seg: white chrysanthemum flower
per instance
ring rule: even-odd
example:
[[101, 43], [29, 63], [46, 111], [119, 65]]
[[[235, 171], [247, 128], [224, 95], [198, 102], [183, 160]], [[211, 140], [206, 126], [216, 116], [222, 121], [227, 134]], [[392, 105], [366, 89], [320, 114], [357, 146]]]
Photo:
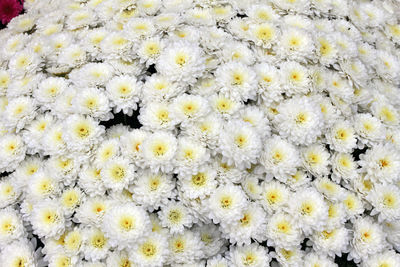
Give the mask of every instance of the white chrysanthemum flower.
[[273, 214], [273, 213], [278, 211], [284, 207], [288, 203], [289, 199], [289, 195], [290, 191], [285, 185], [276, 181], [266, 181], [262, 183], [260, 203], [269, 214]]
[[45, 132], [40, 141], [41, 145], [41, 147], [44, 151], [45, 154], [50, 155], [54, 155], [61, 154], [65, 153], [66, 147], [66, 143], [64, 139], [64, 133], [63, 126], [61, 122], [57, 122], [59, 123], [55, 123], [49, 127], [49, 129]]
[[261, 137], [264, 138], [270, 135], [270, 128], [268, 120], [265, 115], [263, 111], [259, 108], [255, 106], [247, 106], [245, 107], [239, 111], [238, 118], [245, 122], [246, 122], [253, 126]]
[[48, 238], [54, 237], [57, 238], [63, 233], [66, 226], [65, 219], [62, 207], [60, 207], [58, 203], [53, 200], [48, 199], [35, 203], [33, 206], [33, 210], [31, 216], [31, 222], [34, 233], [41, 238], [45, 237]]
[[289, 247], [285, 246], [286, 247], [280, 247], [276, 249], [274, 255], [278, 263], [282, 266], [303, 266], [304, 263], [303, 260], [305, 252], [301, 250], [300, 246]]
[[[262, 191], [262, 187], [259, 183], [260, 176], [256, 174], [248, 174], [250, 175], [245, 175], [242, 181], [241, 180], [241, 185], [243, 189], [247, 195], [251, 200], [255, 201], [259, 200], [262, 196], [261, 195]], [[256, 168], [261, 166], [258, 165]]]
[[101, 169], [90, 165], [82, 168], [79, 173], [78, 184], [86, 194], [92, 197], [96, 195], [104, 195], [106, 189], [102, 180], [101, 171]]
[[151, 17], [137, 17], [135, 18], [131, 18], [124, 26], [124, 34], [130, 41], [134, 41], [151, 36], [155, 33], [156, 29], [152, 20]]
[[287, 27], [282, 31], [282, 35], [280, 37], [279, 45], [277, 48], [277, 54], [282, 58], [293, 60], [297, 60], [301, 62], [306, 62], [307, 58], [313, 58], [314, 50], [314, 44], [313, 40], [311, 36], [307, 31], [294, 27]]
[[301, 164], [299, 153], [294, 145], [286, 141], [278, 136], [272, 136], [270, 139], [266, 140], [260, 162], [265, 167], [266, 171], [271, 173], [275, 176], [280, 176], [288, 174], [292, 175], [296, 173], [296, 168]]
[[74, 99], [72, 104], [74, 108], [73, 109], [78, 113], [85, 115], [89, 115], [93, 117], [106, 120], [112, 117], [109, 113], [110, 109], [109, 100], [104, 92], [98, 89], [94, 88], [87, 88], [80, 91], [78, 96], [77, 94]]
[[104, 167], [101, 168], [101, 174], [104, 185], [106, 188], [116, 192], [122, 192], [123, 189], [127, 189], [132, 180], [135, 178], [134, 171], [134, 167], [127, 158], [120, 157], [116, 157], [111, 159], [106, 163]]
[[202, 250], [204, 245], [202, 244], [199, 233], [190, 231], [191, 230], [187, 230], [180, 234], [176, 234], [170, 237], [168, 241], [168, 246], [170, 253], [168, 259], [168, 263], [191, 263], [202, 258], [204, 254]]
[[107, 139], [109, 140], [104, 140], [97, 148], [95, 152], [94, 164], [98, 167], [104, 167], [104, 164], [118, 156], [119, 156], [121, 147], [119, 142], [118, 139]]
[[83, 241], [82, 252], [85, 258], [85, 259], [95, 261], [104, 259], [107, 255], [109, 251], [110, 247], [108, 240], [105, 236], [104, 232], [100, 229], [95, 227], [90, 227], [82, 230]]
[[51, 103], [50, 108], [55, 117], [59, 118], [63, 120], [69, 115], [73, 113], [74, 113], [72, 102], [75, 97], [76, 97], [77, 93], [77, 89], [74, 87], [69, 87], [67, 91], [66, 89], [62, 94], [58, 96], [54, 102], [55, 103]]
[[143, 239], [151, 230], [151, 226], [149, 218], [145, 210], [142, 208], [131, 203], [116, 203], [105, 213], [102, 225], [102, 229], [109, 240], [111, 246], [115, 246], [122, 249], [130, 247], [135, 245], [135, 243]]
[[67, 17], [66, 24], [67, 28], [74, 30], [83, 27], [90, 26], [96, 24], [96, 15], [91, 9], [86, 7], [83, 7], [73, 12]]
[[130, 252], [132, 252], [131, 259], [137, 266], [148, 267], [152, 266], [157, 267], [161, 267], [165, 263], [168, 252], [168, 244], [167, 240], [165, 236], [155, 233], [151, 233], [148, 237], [138, 244], [135, 249]]
[[368, 257], [367, 259], [363, 260], [362, 265], [364, 267], [375, 267], [382, 266], [395, 267], [399, 264], [400, 260], [400, 254], [395, 252], [394, 250], [386, 250], [386, 251], [375, 254]]
[[155, 74], [147, 78], [143, 86], [141, 99], [144, 103], [155, 102], [160, 102], [168, 100], [175, 96], [184, 89], [176, 83], [169, 81], [168, 76], [163, 76]]
[[212, 13], [210, 8], [205, 8], [196, 7], [186, 10], [186, 11], [184, 15], [184, 18], [189, 24], [203, 26], [209, 26], [215, 24], [215, 21]]
[[[13, 174], [14, 178], [15, 177], [12, 181], [12, 185], [22, 189], [26, 187], [34, 174], [43, 166], [43, 161], [38, 157], [26, 157], [24, 161], [23, 160]], [[15, 193], [13, 192], [9, 192], [13, 194]]]
[[66, 216], [69, 216], [73, 214], [77, 208], [83, 201], [85, 197], [85, 196], [79, 187], [70, 187], [72, 188], [68, 188], [63, 191], [60, 197], [60, 203], [65, 212], [64, 212]]
[[16, 180], [21, 178], [16, 175], [15, 171], [11, 176], [7, 177], [3, 177], [3, 178], [0, 182], [0, 208], [7, 208], [5, 207], [10, 206], [15, 203], [16, 203], [19, 198], [21, 194], [22, 189], [21, 186], [24, 186], [24, 181], [20, 182]]
[[114, 250], [113, 252], [109, 252], [105, 261], [106, 262], [106, 266], [134, 266], [135, 263], [130, 259], [130, 254], [126, 251], [128, 250]]
[[274, 124], [282, 137], [286, 137], [295, 144], [308, 145], [314, 142], [321, 134], [321, 130], [324, 126], [324, 122], [321, 110], [317, 103], [306, 97], [302, 97], [300, 98], [292, 98], [280, 104], [277, 108], [278, 113], [274, 119]]
[[210, 156], [208, 151], [206, 147], [202, 144], [198, 142], [193, 139], [186, 137], [181, 137], [178, 141], [178, 146], [175, 157], [174, 163], [175, 167], [174, 172], [183, 175], [188, 174], [188, 175], [197, 173], [202, 166], [209, 160]]
[[378, 118], [385, 124], [391, 126], [398, 125], [400, 120], [399, 112], [397, 108], [390, 104], [386, 101], [376, 101], [372, 103], [371, 111], [372, 110], [373, 115]]
[[26, 150], [26, 146], [23, 141], [20, 135], [10, 134], [6, 134], [0, 137], [0, 172], [9, 171], [14, 171], [20, 162], [24, 161]]
[[18, 241], [18, 240], [22, 239], [25, 233], [23, 224], [22, 220], [19, 215], [15, 210], [8, 208], [0, 210], [0, 246], [3, 248], [8, 244], [14, 241]]
[[47, 258], [48, 264], [49, 267], [69, 266], [73, 266], [77, 264], [78, 262], [78, 257], [75, 255], [68, 255], [64, 250], [60, 249], [61, 250], [56, 251], [45, 258]]
[[284, 93], [284, 89], [282, 86], [281, 73], [276, 67], [265, 62], [255, 65], [255, 71], [257, 75], [258, 83], [258, 92], [263, 101], [267, 103], [271, 103], [274, 101], [278, 101], [282, 99], [282, 93]]
[[197, 224], [192, 228], [194, 232], [199, 233], [204, 255], [206, 257], [210, 257], [215, 255], [222, 249], [223, 251], [225, 245], [227, 244], [226, 240], [221, 237], [221, 233], [218, 227], [218, 226], [215, 225], [211, 223], [209, 224]]
[[193, 122], [190, 122], [184, 125], [182, 125], [182, 129], [185, 134], [198, 141], [207, 145], [208, 148], [212, 149], [210, 152], [214, 154], [216, 152], [214, 150], [217, 146], [222, 127], [222, 122], [220, 118], [214, 114], [211, 114], [207, 116]]
[[221, 51], [222, 55], [221, 56], [223, 61], [227, 62], [232, 61], [236, 62], [240, 62], [246, 65], [251, 65], [255, 62], [255, 58], [254, 57], [253, 52], [247, 45], [240, 42], [235, 42], [231, 44], [229, 45], [231, 46], [226, 47]]
[[71, 67], [77, 67], [85, 63], [86, 59], [87, 59], [86, 52], [80, 45], [76, 44], [72, 45], [71, 45], [63, 50], [60, 54], [58, 58], [58, 63], [61, 65], [65, 65]]
[[28, 49], [24, 49], [26, 50], [21, 50], [16, 53], [11, 57], [8, 65], [10, 70], [13, 74], [15, 76], [23, 77], [25, 74], [30, 73], [34, 73], [40, 69], [41, 63], [41, 58], [35, 53], [32, 50]]
[[196, 173], [191, 175], [185, 175], [179, 176], [179, 182], [181, 190], [186, 197], [189, 198], [194, 199], [198, 198], [202, 199], [210, 195], [214, 191], [217, 186], [217, 182], [216, 178], [217, 172], [211, 166], [207, 165]]
[[203, 51], [197, 46], [192, 43], [186, 42], [174, 42], [169, 45], [160, 56], [156, 64], [156, 69], [160, 74], [170, 78], [173, 81], [179, 81], [184, 83], [193, 84], [197, 77], [201, 76], [205, 68], [205, 59], [203, 55]]
[[236, 244], [239, 246], [245, 245], [249, 245], [252, 239], [255, 240], [259, 240], [263, 239], [262, 231], [266, 226], [266, 214], [262, 207], [255, 204], [251, 204], [242, 211], [242, 217], [238, 220], [227, 224], [222, 221], [221, 224], [221, 231], [223, 232], [222, 236], [230, 240], [230, 244]]
[[32, 154], [42, 149], [41, 140], [47, 131], [55, 121], [53, 116], [48, 113], [43, 113], [45, 114], [39, 115], [29, 124], [29, 125], [24, 128], [27, 130], [22, 133], [24, 140], [24, 142], [28, 144], [28, 151]]
[[320, 193], [314, 189], [305, 187], [295, 193], [293, 197], [293, 201], [289, 201], [288, 204], [289, 208], [288, 209], [289, 212], [294, 218], [301, 227], [302, 231], [306, 234], [311, 232], [313, 230], [321, 230], [325, 226], [328, 215], [328, 207], [323, 197]]
[[283, 80], [283, 86], [287, 95], [304, 94], [308, 93], [311, 89], [311, 84], [310, 73], [308, 69], [303, 65], [295, 61], [286, 61], [281, 64], [280, 68], [281, 76]]
[[36, 266], [37, 262], [36, 262], [34, 253], [34, 249], [31, 243], [26, 240], [22, 239], [12, 243], [4, 247], [1, 252], [0, 257], [1, 262], [3, 266], [8, 266], [12, 267], [17, 266]]
[[241, 105], [239, 101], [235, 101], [221, 94], [216, 94], [211, 96], [210, 97], [211, 107], [215, 113], [222, 116], [223, 117], [230, 118], [232, 114], [233, 114], [238, 110], [239, 110]]
[[327, 254], [332, 257], [335, 257], [336, 255], [340, 256], [348, 251], [351, 236], [349, 230], [344, 227], [339, 227], [341, 228], [327, 229], [321, 231], [317, 231], [312, 234], [311, 238], [314, 250], [322, 253]]
[[382, 252], [388, 245], [385, 239], [385, 234], [383, 231], [381, 226], [373, 222], [372, 218], [361, 218], [357, 220], [353, 223], [354, 231], [354, 235], [352, 241], [352, 249], [349, 255], [351, 257], [356, 261], [360, 261], [360, 259], [364, 259], [371, 255]]
[[208, 258], [207, 261], [206, 266], [211, 267], [226, 267], [230, 266], [231, 262], [227, 260], [228, 259], [222, 257], [221, 255], [218, 255], [212, 258]]
[[171, 176], [164, 173], [153, 173], [147, 169], [143, 171], [138, 173], [137, 178], [134, 183], [129, 189], [133, 194], [133, 198], [137, 203], [141, 205], [148, 210], [152, 211], [159, 208], [167, 203], [169, 198], [173, 198], [176, 194], [174, 189], [175, 185], [173, 180]]
[[195, 121], [204, 116], [209, 112], [209, 107], [206, 99], [201, 96], [195, 95], [182, 94], [182, 95], [176, 97], [172, 103], [173, 113], [178, 120], [184, 124], [188, 122]]
[[344, 209], [345, 209], [348, 218], [353, 219], [364, 212], [364, 206], [362, 201], [359, 196], [349, 191], [348, 191], [342, 201]]
[[245, 193], [237, 186], [230, 184], [219, 186], [208, 199], [208, 207], [210, 211], [210, 215], [212, 219], [216, 224], [222, 221], [225, 223], [231, 223], [240, 219], [242, 215], [243, 210], [246, 206], [248, 204], [246, 198]]
[[141, 161], [143, 156], [142, 153], [142, 144], [148, 135], [149, 133], [141, 129], [133, 129], [133, 131], [128, 132], [124, 134], [120, 137], [120, 146], [125, 148], [121, 151], [122, 155], [127, 157], [131, 159], [136, 165]]
[[313, 144], [303, 149], [301, 154], [304, 167], [312, 174], [317, 177], [320, 177], [324, 175], [328, 175], [330, 171], [329, 164], [330, 166], [330, 160], [329, 162], [330, 155], [324, 146], [320, 144]]
[[[364, 138], [366, 138], [361, 140], [364, 142], [373, 141], [371, 142], [383, 140], [384, 136], [384, 129], [382, 123], [375, 117], [368, 113], [365, 113], [361, 114], [357, 114], [355, 117], [355, 130], [360, 137]], [[365, 141], [365, 139], [369, 140]]]
[[9, 90], [8, 88], [10, 84], [11, 80], [11, 76], [9, 72], [7, 70], [1, 69], [0, 72], [0, 95], [4, 95], [9, 92], [7, 91]]
[[99, 57], [103, 57], [107, 59], [122, 59], [131, 62], [134, 55], [132, 51], [132, 44], [126, 37], [122, 32], [112, 32], [105, 35], [101, 32], [97, 33], [97, 31], [93, 37], [92, 42], [95, 47], [100, 47], [101, 53], [97, 52], [97, 48], [95, 53], [95, 55]]
[[101, 137], [104, 132], [104, 126], [100, 126], [92, 117], [87, 117], [76, 115], [71, 115], [65, 120], [63, 130], [62, 137], [65, 141], [69, 149], [77, 151], [83, 151], [88, 150], [95, 144], [101, 141]]
[[356, 146], [357, 139], [356, 138], [354, 129], [350, 123], [350, 122], [342, 120], [335, 123], [332, 127], [326, 134], [326, 136], [328, 143], [332, 149], [338, 152], [348, 153], [353, 151]]
[[[305, 255], [304, 258], [304, 263], [303, 263], [305, 267], [313, 267], [317, 266], [326, 267], [335, 267], [339, 266], [333, 261], [336, 259], [326, 256], [328, 255], [323, 254], [320, 254], [319, 251], [317, 252], [311, 252]], [[320, 2], [319, 0], [314, 0], [314, 2]], [[329, 2], [326, 0], [325, 1], [326, 2]]]
[[162, 39], [153, 37], [145, 40], [141, 42], [138, 49], [136, 53], [137, 53], [140, 58], [141, 63], [142, 62], [146, 62], [146, 66], [147, 65], [155, 64], [157, 60], [162, 53], [165, 46], [164, 42]]
[[[325, 126], [327, 128], [331, 127], [335, 122], [339, 119], [340, 113], [337, 107], [333, 105], [332, 100], [328, 97], [324, 97], [321, 95], [313, 95], [312, 98], [319, 106], [323, 115]], [[325, 88], [325, 82], [324, 84], [324, 90]]]
[[328, 205], [328, 218], [327, 223], [325, 228], [328, 229], [332, 229], [341, 227], [345, 222], [347, 219], [347, 215], [342, 203], [329, 202]]
[[265, 234], [267, 238], [267, 243], [269, 246], [286, 247], [296, 246], [299, 245], [302, 239], [302, 234], [298, 224], [294, 220], [290, 215], [286, 213], [278, 212], [271, 216], [268, 221]]
[[111, 208], [111, 204], [109, 200], [105, 198], [95, 197], [93, 198], [87, 198], [79, 207], [76, 211], [76, 213], [74, 217], [74, 221], [84, 224], [90, 225], [97, 226], [102, 223], [104, 215]]
[[[252, 34], [250, 31], [251, 20], [247, 18], [242, 18], [236, 17], [231, 20], [230, 21], [228, 27], [229, 32], [230, 32], [236, 36], [241, 39], [249, 40]], [[268, 26], [264, 28], [266, 28], [269, 30], [272, 28]], [[262, 33], [259, 34], [262, 35]], [[268, 35], [267, 32], [266, 35]], [[256, 34], [257, 36], [257, 31]]]
[[362, 155], [360, 155], [360, 159], [359, 163], [363, 171], [367, 173], [369, 177], [376, 181], [383, 183], [390, 183], [399, 180], [398, 174], [400, 171], [400, 155], [397, 149], [391, 144], [387, 143], [388, 144], [381, 144], [374, 146], [369, 149]]
[[158, 215], [160, 219], [161, 224], [163, 227], [167, 227], [172, 234], [183, 233], [185, 227], [190, 228], [193, 223], [193, 219], [190, 210], [181, 203], [174, 201], [170, 201], [162, 207]]
[[391, 38], [392, 41], [397, 44], [400, 44], [400, 24], [392, 23], [388, 23], [384, 25], [384, 31], [386, 35], [390, 38]]
[[321, 193], [328, 199], [331, 201], [336, 201], [334, 202], [341, 201], [345, 196], [345, 190], [338, 184], [332, 181], [327, 177], [325, 176], [326, 177], [318, 178], [314, 181], [314, 185], [317, 190]]
[[152, 171], [156, 171], [160, 170], [166, 172], [171, 171], [173, 167], [170, 161], [172, 160], [175, 155], [177, 148], [177, 141], [174, 135], [170, 133], [166, 132], [158, 132], [154, 133], [146, 138], [142, 145], [143, 147], [143, 155], [146, 165], [150, 167]]
[[335, 97], [341, 99], [346, 102], [351, 102], [352, 99], [354, 95], [354, 91], [351, 85], [350, 81], [340, 75], [336, 72], [330, 72], [327, 76], [326, 85], [326, 89], [329, 93], [332, 99], [333, 98]]
[[249, 99], [254, 99], [256, 91], [254, 89], [256, 85], [256, 75], [254, 71], [249, 67], [239, 62], [231, 62], [220, 66], [216, 71], [217, 82], [221, 87], [220, 93], [236, 101], [246, 101]]
[[279, 16], [274, 8], [273, 7], [267, 4], [262, 3], [258, 4], [253, 4], [249, 6], [247, 11], [246, 12], [246, 13], [250, 19], [254, 20], [257, 22], [261, 22], [276, 21], [279, 17]]
[[36, 108], [37, 110], [35, 99], [30, 97], [21, 96], [21, 97], [14, 98], [9, 100], [2, 115], [2, 119], [5, 126], [10, 129], [15, 128], [16, 132], [18, 132], [28, 123], [33, 120], [33, 119], [37, 113]]
[[292, 190], [296, 190], [301, 187], [308, 183], [311, 179], [309, 173], [301, 168], [300, 168], [296, 170], [294, 174], [287, 174], [280, 176], [274, 177], [278, 180], [284, 183], [289, 186]]
[[228, 166], [233, 164], [237, 167], [242, 169], [245, 168], [249, 168], [253, 164], [257, 163], [262, 148], [261, 145], [261, 139], [257, 131], [248, 124], [244, 122], [239, 121], [235, 120], [224, 125], [224, 130], [226, 134], [220, 136], [220, 146], [219, 148], [223, 157], [223, 161], [227, 162]]
[[81, 251], [81, 249], [83, 245], [83, 237], [81, 229], [77, 227], [74, 228], [70, 230], [66, 230], [61, 238], [62, 238], [63, 246], [65, 253], [70, 256], [77, 256]]
[[264, 23], [257, 24], [253, 23], [249, 25], [240, 25], [242, 29], [240, 30], [243, 30], [243, 26], [247, 26], [247, 30], [245, 30], [248, 36], [248, 38], [252, 40], [255, 44], [255, 45], [260, 46], [264, 48], [270, 48], [276, 43], [279, 32], [278, 28], [275, 26], [273, 22], [262, 22]]
[[317, 54], [319, 57], [319, 62], [324, 65], [329, 65], [334, 64], [337, 60], [339, 50], [335, 41], [330, 35], [326, 34], [320, 34], [320, 35], [316, 37], [316, 50]]
[[21, 15], [14, 18], [7, 24], [7, 28], [10, 29], [14, 30], [17, 32], [26, 32], [32, 29], [35, 25], [35, 18], [30, 16], [30, 14], [21, 14]]
[[400, 217], [400, 190], [397, 186], [393, 185], [384, 185], [376, 184], [374, 188], [366, 198], [370, 201], [374, 208], [371, 213], [371, 217], [376, 214], [380, 214], [378, 218], [379, 222], [384, 221], [382, 220], [391, 221], [398, 220]]
[[393, 82], [397, 79], [400, 71], [400, 62], [398, 58], [392, 54], [382, 50], [378, 50], [376, 56], [376, 60], [374, 66], [376, 71], [379, 76], [388, 81]]
[[89, 63], [78, 69], [74, 69], [69, 75], [70, 80], [72, 80], [76, 85], [84, 87], [90, 87], [98, 85], [104, 85], [108, 81], [109, 81], [113, 74], [112, 66], [106, 63]]
[[60, 180], [66, 186], [70, 185], [75, 182], [80, 166], [81, 160], [78, 156], [74, 158], [65, 156], [54, 156], [49, 158], [46, 165], [47, 171], [53, 176]]
[[139, 100], [139, 96], [141, 92], [141, 85], [137, 81], [135, 77], [123, 75], [124, 76], [117, 76], [112, 79], [107, 83], [106, 88], [106, 92], [114, 108], [114, 112], [120, 112], [121, 110], [126, 114], [131, 114], [133, 110], [137, 110], [137, 103]]
[[251, 266], [257, 267], [268, 266], [271, 259], [266, 248], [255, 243], [253, 243], [248, 245], [240, 247], [239, 246], [235, 247], [231, 247], [231, 249], [228, 256], [234, 266], [240, 267]]

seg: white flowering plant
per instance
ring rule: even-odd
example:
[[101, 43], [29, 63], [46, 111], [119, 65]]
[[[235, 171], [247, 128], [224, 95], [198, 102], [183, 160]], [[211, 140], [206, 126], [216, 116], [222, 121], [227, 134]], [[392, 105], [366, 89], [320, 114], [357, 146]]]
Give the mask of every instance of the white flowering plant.
[[294, 266], [344, 266], [343, 258], [360, 267], [400, 267], [400, 2], [396, 0], [33, 0], [25, 0], [25, 13], [13, 19], [0, 34], [0, 266], [9, 267], [89, 267], [232, 266], [239, 267]]

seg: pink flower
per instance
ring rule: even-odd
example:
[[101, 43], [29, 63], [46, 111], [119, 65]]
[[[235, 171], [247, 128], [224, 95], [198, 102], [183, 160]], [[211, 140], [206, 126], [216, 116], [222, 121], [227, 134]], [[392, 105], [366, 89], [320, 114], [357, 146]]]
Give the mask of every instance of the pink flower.
[[22, 3], [17, 0], [0, 0], [0, 20], [2, 24], [6, 24], [13, 18], [18, 15], [19, 15], [23, 8]]

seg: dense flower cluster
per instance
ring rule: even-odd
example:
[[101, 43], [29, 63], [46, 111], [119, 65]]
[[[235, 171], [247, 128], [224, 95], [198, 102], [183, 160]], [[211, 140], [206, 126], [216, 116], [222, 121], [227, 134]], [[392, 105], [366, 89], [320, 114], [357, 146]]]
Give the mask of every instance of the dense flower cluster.
[[[13, 19], [0, 34], [0, 174], [0, 265], [17, 267], [186, 266], [337, 266], [333, 259], [343, 254], [363, 267], [400, 266], [400, 230], [400, 2], [392, 0], [106, 0], [26, 0], [26, 13]], [[102, 124], [121, 112], [130, 117], [139, 108], [139, 130], [118, 124], [106, 129]]]

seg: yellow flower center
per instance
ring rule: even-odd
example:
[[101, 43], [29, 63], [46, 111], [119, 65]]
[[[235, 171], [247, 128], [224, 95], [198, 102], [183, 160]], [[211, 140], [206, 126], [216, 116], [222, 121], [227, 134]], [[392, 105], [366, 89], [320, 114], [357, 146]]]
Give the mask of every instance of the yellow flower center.
[[128, 216], [122, 216], [120, 219], [119, 224], [121, 228], [122, 229], [126, 231], [130, 231], [130, 230], [134, 229], [134, 219], [132, 217]]
[[160, 142], [157, 142], [157, 143], [153, 145], [153, 149], [152, 150], [154, 155], [157, 156], [163, 156], [167, 151], [167, 147], [164, 143]]
[[126, 171], [124, 167], [119, 165], [115, 165], [111, 170], [112, 178], [117, 181], [120, 181], [124, 179], [126, 175]]
[[232, 205], [232, 201], [233, 202], [231, 197], [229, 196], [225, 196], [221, 198], [220, 203], [221, 207], [225, 209], [229, 209]]
[[172, 223], [176, 224], [180, 222], [182, 218], [182, 213], [178, 210], [171, 210], [168, 214], [168, 218]]
[[204, 185], [205, 185], [206, 181], [206, 177], [205, 173], [200, 172], [195, 175], [192, 175], [192, 183], [197, 186], [200, 187]]
[[187, 55], [183, 53], [177, 53], [177, 55], [175, 57], [175, 63], [181, 67], [186, 64], [187, 60]]
[[100, 232], [92, 236], [91, 241], [92, 246], [96, 248], [100, 249], [104, 247], [106, 243], [106, 239], [104, 235]]
[[157, 252], [157, 248], [154, 244], [150, 242], [146, 242], [141, 246], [141, 250], [142, 254], [149, 258], [155, 256]]
[[246, 136], [244, 134], [240, 134], [235, 137], [235, 144], [240, 148], [244, 148], [242, 147], [246, 146], [247, 142], [248, 141]]

